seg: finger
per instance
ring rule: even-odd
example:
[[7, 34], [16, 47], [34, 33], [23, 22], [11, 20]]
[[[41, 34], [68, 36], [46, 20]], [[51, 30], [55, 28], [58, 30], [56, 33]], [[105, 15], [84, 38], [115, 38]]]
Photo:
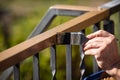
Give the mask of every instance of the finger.
[[84, 47], [89, 44], [100, 44], [104, 42], [105, 41], [105, 37], [104, 39], [104, 41], [102, 37], [97, 37], [95, 38], [94, 38], [88, 41], [84, 44]]
[[96, 31], [96, 32], [91, 34], [86, 37], [90, 39], [97, 37], [107, 37], [111, 35], [113, 35], [103, 30], [98, 30], [100, 31]]
[[94, 38], [90, 40], [83, 45], [83, 49], [86, 50], [92, 48], [98, 48], [105, 45], [102, 43], [105, 43], [104, 40], [105, 42], [105, 38], [103, 41], [103, 38], [99, 37], [98, 38]]
[[85, 51], [84, 54], [87, 55], [94, 55], [92, 56], [97, 55], [98, 49], [89, 49]]
[[98, 42], [93, 42], [95, 43], [89, 43], [86, 45], [85, 45], [83, 49], [84, 49], [84, 51], [88, 50], [89, 49], [94, 49], [92, 48], [96, 49], [100, 47], [101, 46], [99, 42], [99, 45]]

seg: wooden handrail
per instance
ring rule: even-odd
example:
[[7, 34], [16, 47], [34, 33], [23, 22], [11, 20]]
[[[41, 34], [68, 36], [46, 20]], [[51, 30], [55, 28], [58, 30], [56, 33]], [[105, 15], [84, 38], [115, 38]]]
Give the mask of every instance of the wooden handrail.
[[84, 29], [89, 26], [98, 22], [108, 17], [109, 15], [109, 10], [105, 9], [102, 9], [100, 10], [88, 12], [81, 16], [79, 16], [69, 21], [54, 28], [34, 37], [15, 46], [0, 53], [0, 71], [4, 70], [9, 67], [16, 64], [17, 63], [22, 61], [30, 56], [31, 56], [36, 53], [46, 48], [55, 44], [56, 44], [56, 37], [57, 33], [62, 32], [81, 31], [80, 30]]
[[70, 10], [75, 10], [78, 11], [76, 10], [81, 11], [97, 11], [99, 9], [97, 7], [93, 7], [81, 6], [68, 5], [53, 5], [55, 6], [51, 6], [50, 9], [57, 9]]

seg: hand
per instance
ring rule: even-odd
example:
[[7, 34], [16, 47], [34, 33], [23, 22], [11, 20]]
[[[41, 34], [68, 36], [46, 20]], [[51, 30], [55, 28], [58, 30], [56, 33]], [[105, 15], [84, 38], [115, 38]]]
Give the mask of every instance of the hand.
[[[120, 60], [120, 58], [118, 53], [117, 42], [115, 36], [103, 30], [100, 30], [87, 36], [88, 39], [89, 37], [89, 40], [84, 46], [85, 55], [94, 55], [99, 67], [103, 69], [111, 75], [114, 75], [115, 73], [113, 70], [113, 69], [116, 65], [117, 64], [119, 63], [120, 66]], [[119, 65], [119, 69], [120, 67]]]

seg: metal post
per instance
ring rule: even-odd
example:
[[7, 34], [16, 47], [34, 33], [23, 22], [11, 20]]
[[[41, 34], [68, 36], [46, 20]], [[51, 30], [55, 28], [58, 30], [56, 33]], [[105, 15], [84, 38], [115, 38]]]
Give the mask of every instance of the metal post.
[[72, 46], [68, 44], [67, 46], [66, 44], [66, 80], [72, 80]]
[[80, 80], [84, 80], [83, 79], [85, 75], [85, 65], [84, 60], [85, 56], [83, 52], [82, 45], [81, 43], [80, 46], [80, 55], [81, 59], [80, 64], [81, 76]]
[[83, 47], [84, 43], [88, 41], [88, 40], [84, 35], [83, 33], [85, 33], [85, 30], [82, 30], [82, 32], [71, 32], [70, 44], [73, 45], [79, 45], [80, 47], [80, 57], [81, 59], [80, 64], [80, 68], [81, 76], [80, 80], [83, 80], [85, 76], [85, 64], [84, 60], [85, 56], [83, 51]]
[[40, 74], [39, 61], [39, 53], [37, 53], [37, 54], [33, 56], [33, 80], [40, 80]]
[[100, 22], [99, 22], [95, 24], [94, 24], [93, 28], [93, 32], [98, 31], [100, 28]]
[[9, 68], [3, 72], [0, 76], [0, 80], [8, 80], [12, 74], [13, 70], [13, 67], [11, 67]]
[[80, 53], [81, 60], [80, 64], [81, 76], [81, 80], [84, 78], [85, 69], [84, 60], [84, 56], [85, 56], [83, 52], [83, 44], [89, 40], [84, 36], [85, 35], [81, 32], [73, 32], [69, 33], [62, 33], [58, 34], [57, 39], [57, 44], [67, 44], [66, 59], [66, 74], [67, 78], [66, 76], [67, 80], [72, 80], [72, 46], [70, 45], [80, 45], [80, 49], [81, 55]]
[[50, 48], [50, 52], [51, 54], [50, 57], [51, 55], [50, 59], [50, 63], [52, 76], [52, 80], [56, 80], [56, 46], [55, 45], [51, 47]]
[[[80, 69], [81, 75], [80, 80], [83, 80], [85, 76], [85, 62], [84, 61], [85, 55], [83, 51], [83, 46], [81, 42], [79, 46], [80, 46], [80, 59], [81, 57], [80, 65]], [[85, 30], [82, 30], [81, 33], [85, 33]], [[82, 41], [82, 36], [80, 36], [80, 40], [82, 43], [81, 39]]]
[[14, 74], [14, 80], [20, 80], [20, 64], [19, 63], [14, 66], [14, 72], [13, 70]]
[[[93, 57], [93, 73], [95, 73], [99, 71], [99, 68], [95, 59], [95, 57]], [[93, 27], [93, 32], [94, 32], [100, 29], [100, 22], [96, 23]]]
[[119, 17], [119, 21], [118, 19], [119, 23], [119, 27], [120, 25], [120, 11], [117, 13], [119, 13], [118, 15]]
[[[118, 24], [117, 29], [118, 35], [117, 33], [118, 37], [118, 41], [119, 39], [118, 44], [119, 49], [120, 47], [120, 10], [118, 13]], [[120, 54], [120, 49], [119, 52]]]
[[108, 18], [109, 19], [104, 20], [104, 30], [105, 30], [111, 33], [112, 34], [114, 34], [114, 22]]

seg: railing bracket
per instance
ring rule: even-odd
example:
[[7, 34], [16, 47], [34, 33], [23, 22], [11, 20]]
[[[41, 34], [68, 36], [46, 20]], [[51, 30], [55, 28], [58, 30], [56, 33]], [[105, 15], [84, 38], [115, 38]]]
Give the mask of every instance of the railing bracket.
[[67, 44], [74, 45], [78, 45], [83, 44], [88, 41], [88, 37], [87, 39], [84, 34], [81, 32], [64, 32], [66, 33], [62, 32], [64, 33], [58, 33], [57, 38], [57, 44], [60, 45]]

